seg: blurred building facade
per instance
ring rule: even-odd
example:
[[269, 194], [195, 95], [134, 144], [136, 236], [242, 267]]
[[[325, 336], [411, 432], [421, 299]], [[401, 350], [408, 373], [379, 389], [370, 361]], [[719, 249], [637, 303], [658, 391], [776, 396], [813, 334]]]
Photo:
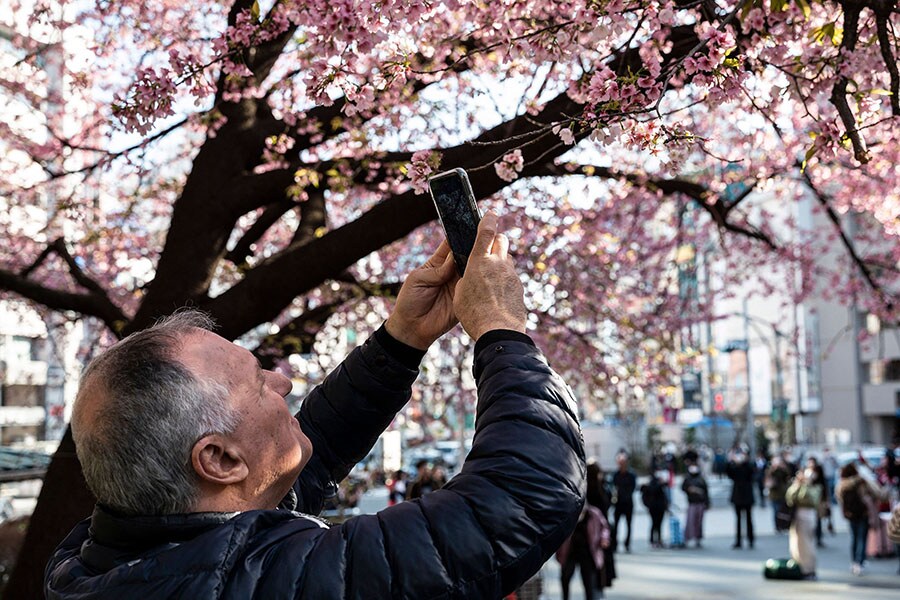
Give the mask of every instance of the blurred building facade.
[[[832, 297], [828, 275], [818, 273], [810, 284], [814, 292], [799, 303], [792, 302], [789, 288], [759, 295], [760, 281], [749, 281], [732, 297], [714, 300], [714, 314], [721, 317], [706, 326], [706, 335], [700, 334], [710, 358], [702, 369], [702, 411], [707, 414], [717, 413], [714, 399], [718, 396], [722, 416], [745, 418], [749, 393], [754, 420], [779, 436], [771, 440], [848, 448], [863, 444], [887, 445], [900, 435], [900, 328], [897, 323], [884, 323], [856, 305], [848, 306]], [[826, 215], [813, 209], [816, 200], [808, 197], [795, 204], [791, 218], [801, 232], [825, 236], [836, 228]], [[860, 216], [849, 213], [842, 216], [841, 228], [862, 254], [863, 250], [856, 240]], [[840, 265], [847, 252], [838, 239], [819, 260], [826, 265]], [[722, 267], [713, 256], [707, 256], [709, 284], [705, 288], [715, 290]], [[774, 199], [759, 201], [770, 211], [779, 209]], [[778, 274], [782, 277], [801, 277], [800, 272]], [[791, 232], [783, 229], [778, 236], [791, 236]], [[866, 287], [862, 293], [875, 293]], [[895, 295], [898, 290], [884, 290]]]

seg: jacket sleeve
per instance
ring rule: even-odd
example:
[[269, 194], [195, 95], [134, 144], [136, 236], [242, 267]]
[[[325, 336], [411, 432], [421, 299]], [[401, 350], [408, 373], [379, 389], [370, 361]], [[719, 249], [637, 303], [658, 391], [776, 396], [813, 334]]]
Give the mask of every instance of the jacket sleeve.
[[571, 391], [549, 367], [536, 348], [520, 341], [505, 341], [480, 350], [474, 369], [479, 390], [474, 444], [459, 474], [441, 489], [414, 501], [398, 504], [373, 515], [359, 516], [321, 534], [309, 557], [297, 596], [313, 598], [427, 598], [493, 599], [505, 596], [533, 575], [573, 531], [584, 501], [586, 486], [583, 443]]
[[419, 372], [405, 366], [387, 352], [374, 337], [370, 337], [362, 346], [354, 349], [342, 363], [318, 386], [305, 398], [296, 417], [313, 446], [313, 455], [292, 488], [297, 497], [296, 510], [311, 514], [320, 512], [325, 498], [334, 494], [337, 488], [336, 484], [345, 478], [354, 465], [365, 457], [399, 410], [405, 405], [411, 394], [411, 386]]

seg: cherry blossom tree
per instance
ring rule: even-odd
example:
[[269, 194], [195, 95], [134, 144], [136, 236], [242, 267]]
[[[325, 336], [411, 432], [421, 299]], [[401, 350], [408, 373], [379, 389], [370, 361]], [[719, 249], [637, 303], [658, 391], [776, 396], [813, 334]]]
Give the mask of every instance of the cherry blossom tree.
[[[0, 288], [6, 297], [74, 319], [92, 319], [100, 347], [188, 304], [213, 314], [224, 336], [250, 344], [267, 364], [289, 369], [292, 355], [327, 350], [346, 324], [364, 332], [376, 328], [401, 280], [441, 239], [425, 189], [427, 176], [444, 168], [466, 167], [482, 205], [503, 214], [528, 289], [532, 331], [555, 365], [601, 397], [616, 393], [616, 384], [666, 386], [683, 365], [692, 325], [714, 316], [713, 298], [733, 293], [735, 284], [758, 276], [762, 293], [785, 288], [795, 302], [816, 291], [813, 282], [828, 281], [826, 292], [895, 321], [900, 225], [898, 116], [897, 0], [537, 0], [496, 2], [396, 0], [233, 0], [229, 2], [4, 0], [0, 81], [5, 99], [0, 166]], [[91, 506], [68, 434], [53, 461], [10, 592], [15, 597], [38, 597], [43, 566], [53, 546]], [[726, 265], [713, 290], [694, 294], [682, 276], [710, 253]], [[802, 228], [799, 207], [810, 205], [826, 227]], [[856, 215], [856, 233], [843, 226], [847, 212]], [[837, 249], [842, 259], [821, 261]]]

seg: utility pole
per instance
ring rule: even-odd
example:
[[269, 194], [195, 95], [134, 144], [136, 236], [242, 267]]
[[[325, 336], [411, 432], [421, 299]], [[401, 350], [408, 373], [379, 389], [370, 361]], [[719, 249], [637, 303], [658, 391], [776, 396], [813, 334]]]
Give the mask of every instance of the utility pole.
[[702, 269], [704, 292], [707, 299], [707, 317], [705, 321], [706, 355], [707, 369], [704, 414], [712, 416], [712, 439], [714, 447], [718, 445], [718, 420], [719, 416], [714, 410], [714, 393], [713, 385], [714, 367], [713, 352], [714, 342], [710, 315], [712, 314], [712, 304], [713, 300], [710, 288], [710, 266], [709, 257], [711, 245], [707, 245], [704, 249], [702, 255]]
[[774, 359], [776, 371], [776, 380], [777, 398], [774, 404], [778, 417], [778, 443], [780, 449], [784, 444], [784, 433], [785, 423], [787, 419], [786, 401], [784, 393], [784, 382], [780, 352], [781, 350], [780, 344], [781, 332], [773, 326], [774, 339], [775, 345], [775, 354]]
[[[797, 406], [797, 412], [802, 415], [804, 412], [803, 408], [804, 404], [801, 391], [802, 381], [802, 376], [801, 371], [802, 365], [800, 352], [801, 348], [799, 339], [800, 327], [800, 323], [799, 314], [803, 307], [795, 304], [795, 329], [796, 335], [794, 336], [795, 356], [795, 370]], [[803, 332], [805, 336], [807, 332], [808, 322], [804, 312], [803, 327]], [[818, 360], [818, 357], [813, 356], [812, 360]], [[804, 355], [808, 361], [809, 358], [804, 351]], [[796, 431], [796, 420], [794, 422]]]
[[[858, 443], [866, 443], [869, 438], [868, 428], [864, 408], [863, 379], [862, 362], [859, 339], [860, 335], [859, 312], [857, 301], [857, 292], [854, 290], [850, 309], [851, 313], [852, 337], [856, 403], [856, 414], [859, 426], [859, 438]], [[852, 211], [848, 213], [848, 237], [853, 244], [857, 231], [856, 215]]]
[[748, 299], [745, 295], [743, 303], [744, 337], [747, 343], [745, 354], [746, 361], [747, 381], [746, 431], [747, 439], [747, 443], [751, 460], [755, 457], [755, 436], [754, 417], [752, 405], [750, 355], [750, 346], [749, 327], [750, 321], [748, 309]]

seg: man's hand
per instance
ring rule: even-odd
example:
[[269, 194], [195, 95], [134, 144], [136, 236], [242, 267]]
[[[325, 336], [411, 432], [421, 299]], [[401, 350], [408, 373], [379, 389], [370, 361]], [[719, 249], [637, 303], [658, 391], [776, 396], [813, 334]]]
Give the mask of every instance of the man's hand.
[[516, 272], [512, 258], [508, 254], [509, 242], [506, 236], [497, 232], [498, 217], [490, 210], [481, 221], [472, 252], [468, 260], [464, 277], [457, 283], [454, 304], [456, 315], [468, 334], [475, 340], [488, 331], [502, 329], [525, 332], [527, 313], [523, 298], [524, 290]]
[[388, 333], [397, 340], [420, 350], [427, 350], [434, 341], [458, 323], [453, 308], [453, 295], [458, 276], [453, 258], [446, 239], [424, 264], [411, 272], [401, 287], [394, 310], [385, 324]]

